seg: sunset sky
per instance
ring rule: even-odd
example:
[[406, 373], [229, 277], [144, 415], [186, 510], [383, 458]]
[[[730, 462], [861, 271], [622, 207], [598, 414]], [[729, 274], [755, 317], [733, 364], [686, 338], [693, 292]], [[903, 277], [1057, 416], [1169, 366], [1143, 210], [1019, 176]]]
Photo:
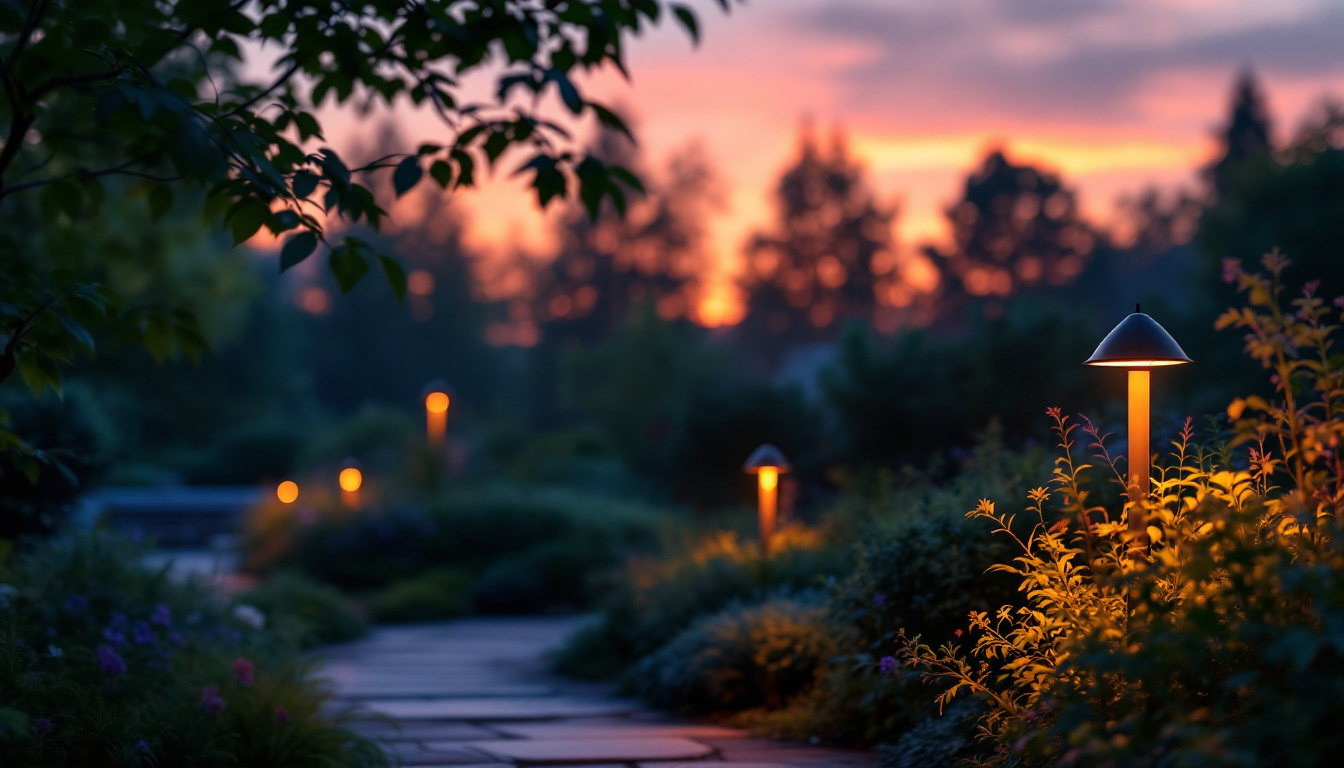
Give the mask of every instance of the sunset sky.
[[[905, 248], [945, 236], [941, 210], [956, 196], [967, 173], [991, 146], [1002, 145], [1013, 160], [1037, 163], [1058, 171], [1079, 192], [1084, 210], [1097, 222], [1108, 222], [1117, 196], [1151, 186], [1195, 185], [1196, 169], [1214, 153], [1213, 133], [1225, 119], [1233, 79], [1242, 68], [1253, 68], [1267, 92], [1278, 138], [1285, 138], [1325, 94], [1344, 96], [1344, 6], [1339, 0], [771, 0], [751, 0], [724, 16], [710, 0], [693, 1], [702, 18], [702, 44], [697, 48], [670, 22], [630, 45], [630, 82], [602, 75], [590, 82], [590, 94], [603, 96], [631, 117], [650, 166], [657, 170], [670, 153], [699, 141], [721, 176], [730, 205], [711, 226], [722, 282], [736, 269], [744, 238], [771, 219], [770, 194], [778, 175], [796, 152], [800, 127], [808, 122], [821, 133], [842, 128], [882, 199], [900, 204], [896, 236]], [[462, 199], [470, 215], [469, 243], [489, 252], [517, 245], [542, 253], [548, 245], [545, 225], [523, 187], [504, 174]], [[430, 117], [399, 110], [393, 118], [409, 140], [429, 139], [440, 129]], [[360, 126], [349, 122], [327, 135], [338, 145]]]

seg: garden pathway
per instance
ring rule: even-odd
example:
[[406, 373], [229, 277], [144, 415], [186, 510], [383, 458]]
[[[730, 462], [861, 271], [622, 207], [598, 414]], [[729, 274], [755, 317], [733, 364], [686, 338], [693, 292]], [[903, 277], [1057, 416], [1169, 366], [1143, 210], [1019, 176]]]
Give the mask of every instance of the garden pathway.
[[383, 742], [390, 753], [408, 766], [491, 766], [560, 765], [608, 768], [689, 768], [687, 762], [709, 762], [716, 768], [876, 768], [874, 755], [760, 739], [734, 729], [676, 720], [629, 700], [615, 698], [609, 686], [575, 683], [548, 673], [543, 657], [581, 624], [582, 618], [536, 618], [474, 619], [436, 624], [377, 629], [369, 639], [323, 650], [323, 664], [340, 700], [386, 716], [386, 722], [365, 722], [356, 729]]

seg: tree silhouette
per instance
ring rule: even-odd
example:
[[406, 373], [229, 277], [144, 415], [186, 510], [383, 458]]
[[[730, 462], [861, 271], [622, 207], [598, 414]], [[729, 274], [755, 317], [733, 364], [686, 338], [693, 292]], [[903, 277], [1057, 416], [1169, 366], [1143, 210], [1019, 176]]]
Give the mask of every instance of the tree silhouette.
[[1273, 150], [1270, 135], [1270, 118], [1261, 89], [1253, 73], [1249, 69], [1240, 75], [1234, 87], [1231, 115], [1222, 136], [1223, 154], [1205, 170], [1214, 199], [1220, 198], [1226, 193], [1229, 182], [1229, 174], [1250, 160], [1266, 156]]
[[[652, 304], [663, 319], [692, 317], [705, 263], [704, 223], [719, 198], [715, 176], [700, 148], [693, 145], [672, 157], [662, 178], [644, 196], [633, 199], [624, 218], [609, 207], [594, 222], [579, 205], [569, 207], [559, 226], [560, 250], [555, 259], [534, 271], [530, 315], [539, 324], [542, 337], [591, 343], [607, 339], [643, 303]], [[609, 162], [637, 168], [642, 164], [629, 143], [605, 136], [593, 153]]]
[[947, 210], [955, 247], [948, 253], [931, 247], [928, 252], [940, 263], [947, 278], [943, 283], [966, 297], [1006, 297], [1024, 289], [1065, 285], [1081, 272], [1096, 243], [1098, 235], [1081, 219], [1074, 193], [1065, 187], [1057, 175], [1026, 165], [1013, 165], [1000, 150], [992, 151], [967, 180], [962, 200]]
[[879, 205], [865, 180], [863, 167], [849, 157], [843, 136], [837, 133], [828, 149], [819, 148], [811, 134], [803, 134], [798, 160], [784, 172], [775, 190], [777, 218], [772, 232], [756, 234], [747, 248], [745, 273], [741, 283], [746, 295], [746, 315], [738, 333], [770, 356], [792, 343], [832, 340], [842, 321], [852, 318], [871, 320], [878, 305], [878, 292], [887, 284], [899, 279], [891, 229], [897, 210]]

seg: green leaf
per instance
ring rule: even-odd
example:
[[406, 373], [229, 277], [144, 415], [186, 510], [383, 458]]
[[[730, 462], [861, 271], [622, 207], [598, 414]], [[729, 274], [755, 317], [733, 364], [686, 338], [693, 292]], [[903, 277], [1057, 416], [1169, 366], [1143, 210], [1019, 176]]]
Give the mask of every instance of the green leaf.
[[315, 174], [305, 171], [299, 171], [294, 174], [291, 184], [292, 190], [295, 196], [304, 199], [310, 196], [317, 188], [319, 181], [319, 177]]
[[671, 6], [673, 12], [680, 23], [684, 26], [691, 37], [695, 45], [699, 44], [700, 40], [698, 22], [695, 15], [691, 9], [683, 5], [677, 4]]
[[39, 194], [39, 207], [47, 221], [54, 221], [63, 214], [72, 221], [78, 218], [83, 206], [83, 195], [79, 187], [66, 181], [45, 185]]
[[510, 144], [509, 138], [502, 132], [497, 131], [490, 134], [485, 143], [484, 148], [488, 158], [492, 164], [500, 157]]
[[226, 223], [233, 237], [234, 244], [238, 245], [250, 238], [257, 232], [270, 216], [270, 210], [265, 204], [255, 198], [249, 198], [235, 204], [228, 215]]
[[436, 160], [430, 166], [429, 173], [432, 179], [445, 189], [450, 185], [452, 176], [452, 168], [450, 164], [443, 160]]
[[550, 201], [558, 195], [562, 196], [566, 193], [567, 184], [564, 174], [558, 169], [556, 160], [550, 156], [539, 154], [521, 168], [518, 173], [523, 173], [529, 170], [536, 171], [532, 184], [537, 193], [540, 206], [544, 208]]
[[575, 86], [565, 72], [558, 69], [552, 69], [547, 72], [547, 78], [555, 82], [563, 103], [574, 114], [579, 114], [582, 110], [584, 102]]
[[385, 276], [395, 296], [399, 306], [404, 303], [407, 284], [406, 274], [400, 264], [395, 260], [380, 253], [377, 258]]
[[281, 249], [280, 264], [281, 273], [285, 271], [308, 258], [314, 251], [318, 244], [317, 235], [311, 231], [303, 231], [290, 238]]
[[94, 352], [95, 344], [94, 339], [87, 329], [71, 316], [64, 314], [60, 314], [58, 319], [65, 331], [90, 353]]
[[367, 260], [358, 247], [348, 242], [332, 249], [329, 259], [329, 267], [343, 293], [348, 293], [359, 282], [369, 269]]
[[294, 117], [294, 121], [300, 132], [301, 139], [306, 141], [310, 138], [315, 137], [319, 139], [323, 139], [320, 125], [314, 116], [306, 112], [295, 112]]
[[460, 150], [453, 150], [452, 157], [457, 161], [459, 168], [458, 177], [456, 187], [470, 187], [474, 185], [474, 162], [471, 156], [465, 152]]
[[151, 187], [147, 196], [148, 205], [152, 219], [157, 221], [163, 218], [171, 209], [173, 202], [173, 192], [169, 185], [160, 183]]
[[423, 170], [419, 164], [419, 157], [414, 155], [407, 157], [400, 162], [394, 171], [393, 180], [396, 197], [399, 198], [416, 185], [423, 176]]

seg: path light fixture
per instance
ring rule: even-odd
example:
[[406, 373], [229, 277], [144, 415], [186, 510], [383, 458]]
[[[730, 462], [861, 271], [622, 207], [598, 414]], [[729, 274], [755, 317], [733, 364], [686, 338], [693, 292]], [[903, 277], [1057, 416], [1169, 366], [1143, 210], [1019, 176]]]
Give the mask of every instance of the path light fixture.
[[362, 473], [356, 460], [348, 458], [342, 465], [338, 477], [338, 483], [342, 493], [342, 501], [344, 506], [351, 510], [359, 510], [361, 506], [360, 490], [362, 485]]
[[424, 400], [426, 412], [428, 444], [432, 452], [439, 456], [443, 456], [446, 443], [447, 416], [451, 400], [447, 386], [440, 380], [435, 380], [426, 386], [424, 393]]
[[762, 556], [768, 556], [775, 530], [777, 509], [779, 474], [791, 471], [792, 467], [779, 449], [770, 444], [764, 444], [757, 448], [749, 457], [743, 467], [744, 472], [758, 475], [758, 517], [759, 543]]
[[295, 481], [287, 480], [280, 483], [277, 487], [276, 493], [278, 500], [282, 503], [287, 505], [296, 501], [299, 495], [299, 487]]
[[1136, 550], [1147, 545], [1146, 522], [1142, 502], [1146, 502], [1151, 491], [1150, 474], [1151, 455], [1150, 448], [1150, 369], [1187, 364], [1193, 362], [1168, 332], [1136, 305], [1136, 310], [1122, 321], [1105, 337], [1085, 364], [1094, 366], [1124, 368], [1128, 370], [1128, 498], [1131, 503], [1129, 526]]

